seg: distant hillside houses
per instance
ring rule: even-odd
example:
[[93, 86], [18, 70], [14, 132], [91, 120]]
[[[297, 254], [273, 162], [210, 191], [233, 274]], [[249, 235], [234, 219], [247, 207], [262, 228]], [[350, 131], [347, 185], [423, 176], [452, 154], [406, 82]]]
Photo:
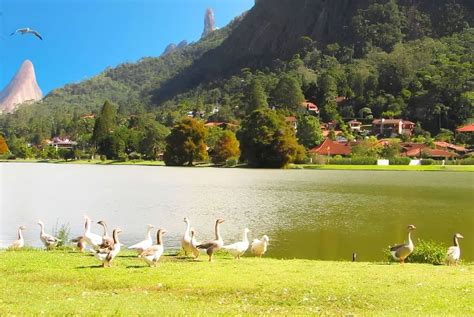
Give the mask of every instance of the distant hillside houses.
[[46, 143], [50, 146], [54, 147], [57, 149], [74, 149], [77, 145], [78, 143], [67, 138], [55, 137], [51, 140], [46, 140]]

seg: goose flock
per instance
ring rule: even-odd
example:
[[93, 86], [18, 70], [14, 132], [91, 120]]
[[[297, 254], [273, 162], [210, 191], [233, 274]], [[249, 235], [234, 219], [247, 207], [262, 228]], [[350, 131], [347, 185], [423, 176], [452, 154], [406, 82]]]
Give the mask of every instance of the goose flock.
[[[185, 256], [191, 255], [195, 261], [199, 258], [201, 251], [205, 251], [208, 256], [208, 261], [212, 263], [215, 252], [222, 249], [227, 251], [239, 260], [250, 247], [251, 253], [258, 257], [262, 257], [267, 251], [269, 243], [269, 238], [266, 234], [260, 239], [254, 239], [251, 244], [248, 236], [250, 232], [249, 228], [244, 229], [241, 241], [226, 245], [220, 233], [220, 225], [225, 222], [223, 218], [216, 219], [214, 226], [215, 239], [204, 242], [196, 242], [196, 232], [192, 227], [189, 219], [184, 217], [185, 230], [181, 240], [181, 247], [184, 252]], [[117, 235], [123, 231], [119, 228], [113, 229], [112, 236], [108, 236], [107, 223], [103, 220], [97, 222], [103, 229], [102, 236], [91, 232], [91, 220], [88, 216], [84, 216], [84, 234], [72, 240], [83, 253], [88, 245], [90, 250], [101, 263], [103, 267], [111, 267], [114, 259], [120, 251], [122, 246]], [[155, 226], [148, 224], [145, 239], [127, 248], [137, 252], [140, 259], [150, 266], [156, 266], [164, 251], [163, 236], [166, 232], [163, 228], [156, 231], [156, 244], [153, 244], [152, 233]], [[411, 238], [411, 234], [416, 229], [416, 225], [407, 225], [408, 237], [407, 242], [390, 247], [390, 253], [394, 260], [398, 261], [403, 265], [407, 257], [414, 252], [415, 246]], [[446, 255], [446, 264], [450, 266], [459, 264], [461, 253], [459, 239], [464, 238], [460, 233], [456, 233], [453, 238], [453, 245], [448, 248]], [[40, 238], [46, 249], [55, 248], [61, 240], [53, 235], [46, 233], [44, 223], [39, 219], [40, 233]], [[11, 244], [10, 249], [21, 249], [25, 244], [22, 232], [26, 227], [22, 225], [17, 228], [17, 239]]]
[[[213, 257], [216, 252], [221, 249], [225, 249], [238, 260], [251, 246], [251, 250], [254, 255], [261, 257], [266, 253], [269, 241], [268, 235], [264, 235], [261, 240], [255, 238], [250, 246], [248, 237], [249, 229], [244, 228], [243, 240], [226, 246], [220, 232], [219, 227], [224, 221], [224, 219], [216, 219], [214, 227], [215, 239], [204, 242], [197, 242], [196, 237], [196, 231], [192, 228], [188, 218], [183, 218], [186, 225], [184, 234], [181, 240], [181, 246], [185, 256], [192, 255], [194, 261], [198, 259], [201, 251], [205, 251], [208, 256], [209, 262], [213, 261]], [[111, 267], [114, 259], [118, 254], [123, 246], [119, 240], [119, 234], [123, 231], [119, 228], [114, 229], [111, 236], [109, 236], [106, 222], [102, 219], [96, 223], [101, 226], [103, 231], [101, 235], [91, 232], [91, 220], [88, 216], [84, 216], [84, 231], [83, 235], [70, 240], [78, 245], [80, 252], [84, 252], [88, 246], [90, 251], [101, 262], [103, 267]], [[156, 233], [156, 244], [153, 244], [152, 233], [155, 228], [152, 224], [148, 224], [145, 239], [128, 247], [129, 250], [135, 250], [138, 254], [138, 258], [142, 260], [150, 266], [156, 266], [164, 252], [163, 235], [167, 232], [163, 229], [158, 229]], [[40, 228], [40, 238], [46, 249], [51, 249], [56, 247], [61, 240], [53, 235], [45, 233], [44, 229], [45, 227], [43, 221], [37, 221]], [[26, 227], [21, 225], [17, 230], [17, 238], [10, 247], [12, 249], [21, 249], [25, 244], [24, 238], [22, 232]]]

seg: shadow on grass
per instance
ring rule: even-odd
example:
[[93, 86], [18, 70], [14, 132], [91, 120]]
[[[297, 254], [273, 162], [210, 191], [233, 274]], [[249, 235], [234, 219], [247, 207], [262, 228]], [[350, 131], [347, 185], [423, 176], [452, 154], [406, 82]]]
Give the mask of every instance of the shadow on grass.
[[82, 266], [74, 267], [77, 269], [90, 269], [105, 268], [101, 265], [91, 265], [89, 266]]

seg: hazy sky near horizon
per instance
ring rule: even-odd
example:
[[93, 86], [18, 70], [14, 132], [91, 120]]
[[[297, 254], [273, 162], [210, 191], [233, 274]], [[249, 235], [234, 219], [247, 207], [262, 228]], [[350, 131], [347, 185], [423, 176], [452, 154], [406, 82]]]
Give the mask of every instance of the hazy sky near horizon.
[[[32, 61], [35, 67], [37, 81], [44, 94], [67, 83], [78, 82], [96, 75], [108, 67], [112, 67], [125, 62], [134, 62], [143, 57], [159, 56], [168, 44], [186, 40], [190, 42], [200, 39], [204, 25], [204, 14], [207, 7], [214, 8], [216, 27], [223, 27], [234, 18], [253, 6], [255, 0], [0, 0], [0, 91], [8, 84], [24, 60], [28, 59]], [[23, 27], [28, 27], [38, 30], [44, 38], [43, 42], [31, 34], [10, 36], [13, 31]]]

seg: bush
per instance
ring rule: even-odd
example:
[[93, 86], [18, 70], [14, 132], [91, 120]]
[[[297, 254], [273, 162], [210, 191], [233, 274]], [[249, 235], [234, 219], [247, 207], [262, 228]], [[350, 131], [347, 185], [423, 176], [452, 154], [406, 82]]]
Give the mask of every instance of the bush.
[[436, 161], [432, 159], [422, 159], [421, 161], [421, 165], [435, 165]]
[[458, 163], [461, 165], [474, 165], [474, 159], [472, 156], [471, 158], [467, 158], [460, 160], [458, 160]]
[[70, 238], [70, 228], [68, 224], [63, 224], [58, 230], [57, 223], [54, 231], [55, 233], [54, 235], [62, 241], [60, 241], [58, 242], [57, 247], [61, 247], [66, 245], [68, 242]]
[[106, 161], [107, 159], [106, 155], [100, 155], [100, 160], [102, 161]]
[[[414, 251], [406, 260], [406, 262], [417, 263], [426, 263], [436, 265], [440, 265], [444, 263], [446, 259], [446, 252], [447, 248], [445, 245], [429, 240], [424, 240], [420, 239], [415, 245]], [[389, 262], [396, 262], [393, 258], [388, 248], [384, 249], [384, 253], [387, 258]]]
[[443, 264], [446, 258], [446, 252], [447, 248], [445, 245], [429, 240], [421, 240], [421, 238], [415, 246], [415, 250], [409, 257], [410, 262], [417, 263], [428, 263], [432, 264], [437, 265]]
[[389, 163], [391, 165], [409, 165], [411, 159], [407, 157], [395, 157], [391, 159], [390, 158]]
[[309, 154], [309, 155], [312, 161], [312, 164], [316, 164], [321, 165], [326, 164], [327, 160], [328, 159], [324, 156], [317, 154], [313, 153]]
[[238, 159], [236, 158], [230, 158], [226, 160], [226, 165], [224, 166], [229, 167], [233, 167], [237, 165], [238, 161]]
[[328, 160], [328, 164], [339, 165], [376, 165], [377, 163], [377, 159], [372, 157], [364, 157], [344, 158], [336, 158], [336, 157]]

